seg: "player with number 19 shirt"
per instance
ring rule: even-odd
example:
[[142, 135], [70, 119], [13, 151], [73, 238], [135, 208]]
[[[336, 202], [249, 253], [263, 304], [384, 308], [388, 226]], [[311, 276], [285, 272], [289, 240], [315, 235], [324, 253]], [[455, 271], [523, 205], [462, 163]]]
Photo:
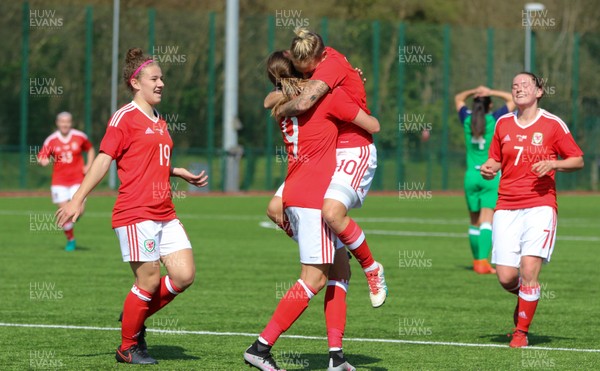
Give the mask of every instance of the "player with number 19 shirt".
[[[183, 226], [176, 217], [174, 206], [171, 200], [170, 176], [177, 176], [196, 186], [206, 186], [206, 176], [202, 173], [196, 176], [183, 168], [171, 167], [170, 155], [173, 143], [169, 135], [166, 124], [154, 107], [161, 102], [164, 85], [162, 71], [155, 60], [138, 48], [128, 50], [123, 71], [124, 82], [133, 95], [133, 101], [119, 109], [110, 119], [100, 147], [100, 152], [71, 201], [57, 212], [57, 223], [61, 225], [69, 220], [76, 220], [81, 212], [82, 201], [102, 179], [108, 171], [112, 161], [116, 161], [120, 182], [119, 193], [113, 211], [112, 226], [118, 238], [123, 261], [129, 263], [136, 280], [125, 299], [121, 320], [121, 342], [114, 355], [118, 362], [134, 364], [157, 364], [156, 360], [147, 353], [144, 321], [161, 309], [192, 284], [195, 276], [195, 267], [191, 245]], [[161, 277], [159, 260], [166, 268], [168, 274]]]
[[136, 223], [145, 220], [161, 221], [172, 220], [176, 218], [170, 190], [170, 156], [173, 143], [168, 131], [166, 122], [155, 111], [155, 117], [148, 117], [134, 101], [123, 107], [114, 114], [110, 120], [104, 137], [100, 146], [100, 151], [107, 154], [117, 161], [118, 176], [121, 182], [117, 199], [113, 211], [112, 227], [115, 228]]

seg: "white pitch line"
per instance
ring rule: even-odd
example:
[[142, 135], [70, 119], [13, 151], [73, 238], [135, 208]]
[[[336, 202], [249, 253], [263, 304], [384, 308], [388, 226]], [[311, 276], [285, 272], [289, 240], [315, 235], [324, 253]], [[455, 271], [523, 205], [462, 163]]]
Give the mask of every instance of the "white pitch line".
[[[468, 236], [466, 233], [444, 232], [433, 232], [411, 231], [400, 231], [378, 230], [364, 230], [365, 234], [384, 235], [402, 236], [421, 237], [431, 237], [454, 238], [465, 238]], [[572, 241], [588, 241], [595, 242], [600, 241], [600, 237], [592, 236], [557, 236], [557, 240]]]
[[[344, 341], [361, 342], [390, 343], [420, 345], [432, 345], [464, 347], [510, 348], [508, 345], [498, 344], [488, 344], [466, 343], [452, 342], [391, 339], [361, 338], [345, 338]], [[69, 329], [99, 331], [120, 331], [122, 328], [66, 325], [28, 324], [6, 323], [0, 323], [0, 327], [44, 328], [55, 329]], [[177, 330], [166, 330], [148, 329], [145, 331], [158, 333], [171, 334], [206, 335], [213, 336], [233, 336], [256, 337], [259, 335], [250, 333], [230, 332], [197, 331]], [[525, 349], [556, 351], [578, 352], [595, 353], [600, 353], [600, 349], [562, 348], [545, 347], [535, 346], [529, 346]], [[318, 340], [322, 341], [327, 340], [327, 337], [295, 335], [284, 335], [280, 337], [287, 338], [309, 340]]]
[[[445, 225], [466, 225], [467, 221], [459, 219], [449, 219], [407, 218], [397, 217], [399, 218], [355, 218], [356, 221], [367, 223], [387, 223], [410, 224]], [[178, 214], [179, 218], [186, 219], [234, 220], [241, 221], [259, 221], [259, 225], [264, 228], [278, 229], [271, 221], [265, 221], [263, 216], [259, 215], [213, 215], [191, 214]], [[364, 230], [367, 234], [418, 237], [462, 238], [468, 237], [466, 233], [450, 232], [399, 231], [378, 230]], [[575, 241], [600, 242], [600, 237], [596, 236], [565, 236], [559, 235], [556, 240]], [[39, 213], [39, 212], [20, 210], [0, 210], [0, 215], [15, 216], [29, 216], [33, 213]], [[107, 212], [91, 212], [87, 211], [82, 218], [108, 218], [112, 215]], [[53, 214], [53, 211], [42, 212], [48, 214]]]
[[[376, 235], [385, 235], [409, 237], [424, 237], [457, 238], [467, 238], [468, 234], [455, 232], [441, 232], [419, 231], [410, 231], [402, 230], [398, 231], [382, 230], [372, 230], [364, 229], [365, 234]], [[600, 237], [592, 236], [558, 236], [557, 239], [567, 241], [588, 241], [595, 242], [600, 241]], [[259, 223], [259, 227], [270, 229], [279, 229], [274, 223], [267, 221], [263, 221]]]

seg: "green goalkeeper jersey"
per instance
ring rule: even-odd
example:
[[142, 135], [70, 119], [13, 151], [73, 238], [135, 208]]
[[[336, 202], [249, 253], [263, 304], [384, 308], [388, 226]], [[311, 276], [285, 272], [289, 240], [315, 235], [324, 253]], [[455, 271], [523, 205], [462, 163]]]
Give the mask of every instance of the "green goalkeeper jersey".
[[485, 114], [486, 124], [485, 134], [479, 138], [472, 138], [471, 121], [472, 116], [470, 115], [465, 119], [463, 124], [466, 147], [466, 161], [467, 169], [478, 169], [488, 158], [488, 151], [494, 134], [495, 124], [496, 120], [492, 114]]

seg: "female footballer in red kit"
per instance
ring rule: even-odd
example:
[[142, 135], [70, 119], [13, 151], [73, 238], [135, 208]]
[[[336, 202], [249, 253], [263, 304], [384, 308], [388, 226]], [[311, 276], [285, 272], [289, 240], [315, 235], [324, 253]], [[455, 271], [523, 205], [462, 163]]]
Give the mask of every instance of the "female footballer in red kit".
[[[65, 205], [72, 197], [79, 187], [85, 175], [89, 169], [95, 157], [95, 151], [86, 134], [73, 128], [73, 119], [70, 112], [60, 112], [56, 118], [57, 131], [47, 137], [37, 158], [38, 163], [45, 167], [53, 160], [53, 164], [51, 188], [52, 202], [56, 204], [59, 208]], [[73, 223], [67, 223], [62, 227], [67, 240], [65, 251], [74, 251], [76, 247]], [[83, 151], [87, 153], [87, 162], [84, 166]]]
[[518, 296], [518, 301], [513, 316], [515, 328], [510, 345], [513, 349], [529, 345], [527, 336], [540, 296], [540, 286], [538, 278], [543, 263], [549, 263], [554, 247], [557, 222], [557, 207], [555, 181], [555, 171], [570, 172], [581, 169], [584, 165], [582, 151], [575, 142], [566, 124], [558, 117], [539, 107], [538, 104], [544, 93], [541, 79], [528, 71], [515, 76], [512, 82], [512, 98], [518, 110], [507, 114], [498, 119], [489, 152], [489, 158], [480, 168], [481, 175], [486, 179], [493, 179], [501, 169], [498, 199], [493, 219], [493, 240], [492, 263], [496, 265], [496, 272], [499, 282], [505, 290]]
[[[327, 94], [305, 114], [297, 116], [278, 117], [288, 155], [288, 170], [282, 196], [283, 206], [292, 230], [298, 241], [302, 268], [300, 278], [294, 286], [289, 289], [279, 303], [271, 319], [258, 338], [244, 353], [245, 362], [259, 369], [269, 371], [280, 370], [270, 352], [277, 339], [296, 321], [308, 306], [309, 302], [318, 292], [327, 287], [325, 295], [325, 313], [329, 351], [329, 371], [352, 371], [356, 369], [347, 362], [342, 349], [342, 342], [346, 320], [346, 292], [350, 273], [346, 249], [335, 249], [335, 235], [325, 222], [321, 214], [324, 195], [330, 183], [336, 162], [335, 150], [338, 131], [337, 122], [351, 122], [368, 127], [380, 127], [377, 119], [368, 115], [341, 89], [336, 89]], [[281, 84], [286, 100], [301, 92], [300, 79], [294, 77], [294, 67], [283, 51], [272, 53], [268, 62], [269, 77], [274, 84]]]
[[[144, 55], [140, 48], [128, 50], [123, 73], [124, 82], [133, 95], [133, 100], [114, 113], [110, 119], [96, 159], [71, 201], [57, 212], [57, 223], [61, 225], [77, 219], [83, 208], [83, 200], [101, 180], [108, 170], [111, 162], [115, 159], [121, 185], [113, 211], [112, 224], [120, 244], [123, 261], [129, 263], [135, 277], [135, 282], [124, 302], [122, 319], [121, 344], [116, 351], [117, 362], [135, 364], [157, 364], [156, 360], [148, 354], [144, 334], [144, 321], [171, 301], [193, 283], [195, 275], [195, 266], [190, 242], [183, 227], [176, 215], [170, 192], [156, 192], [156, 189], [170, 189], [170, 176], [177, 176], [196, 186], [206, 186], [207, 177], [202, 173], [196, 176], [185, 169], [171, 167], [172, 142], [166, 123], [153, 106], [161, 102], [164, 85], [161, 69], [151, 56]], [[168, 274], [160, 277], [160, 261], [166, 267]]]
[[[367, 279], [371, 303], [374, 308], [382, 306], [387, 298], [387, 288], [382, 264], [375, 261], [363, 231], [357, 223], [347, 215], [350, 209], [361, 207], [370, 188], [377, 165], [376, 147], [369, 131], [350, 122], [340, 123], [338, 138], [336, 144], [336, 168], [324, 198], [322, 213], [327, 224], [358, 261]], [[305, 113], [323, 96], [337, 87], [341, 88], [366, 114], [370, 113], [366, 105], [366, 94], [363, 82], [358, 72], [351, 66], [346, 57], [331, 47], [326, 47], [320, 35], [303, 28], [294, 30], [297, 36], [293, 39], [289, 53], [297, 71], [310, 78], [301, 93], [295, 98], [277, 108], [277, 116], [293, 116]], [[289, 229], [284, 222], [279, 190], [270, 202], [267, 215], [289, 233]], [[270, 96], [266, 98], [265, 106], [269, 105]]]

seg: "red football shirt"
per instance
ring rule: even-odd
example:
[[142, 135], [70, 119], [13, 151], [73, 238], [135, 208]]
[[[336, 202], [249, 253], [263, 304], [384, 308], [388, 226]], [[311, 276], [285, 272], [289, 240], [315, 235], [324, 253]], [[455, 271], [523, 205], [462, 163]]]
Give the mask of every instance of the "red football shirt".
[[550, 172], [546, 175], [540, 178], [531, 169], [533, 164], [545, 160], [556, 160], [559, 156], [564, 159], [583, 155], [582, 151], [575, 142], [566, 124], [559, 118], [540, 108], [536, 118], [528, 126], [521, 126], [517, 121], [517, 117], [513, 112], [500, 117], [497, 122], [489, 153], [489, 157], [501, 163], [501, 176], [496, 209], [504, 209], [508, 210], [530, 208], [540, 206], [551, 206], [557, 210], [555, 182], [555, 171]]
[[338, 134], [336, 123], [343, 121], [349, 122], [355, 118], [359, 111], [359, 106], [340, 88], [333, 90], [327, 94], [315, 105], [308, 111], [297, 117], [285, 117], [280, 124], [287, 153], [288, 163], [288, 171], [282, 196], [284, 208], [292, 206], [307, 208], [321, 209], [325, 193], [330, 183], [336, 164], [336, 141]]
[[131, 102], [115, 112], [109, 121], [105, 135], [100, 146], [100, 151], [110, 156], [116, 160], [119, 179], [121, 183], [117, 199], [113, 211], [112, 224], [113, 228], [129, 225], [147, 220], [160, 221], [167, 221], [177, 218], [171, 198], [170, 175], [170, 157], [173, 143], [167, 129], [167, 123], [155, 112], [155, 117], [148, 117], [135, 102]]
[[45, 140], [43, 146], [38, 155], [39, 159], [54, 157], [52, 179], [51, 184], [55, 186], [70, 186], [79, 184], [83, 181], [84, 175], [83, 171], [84, 163], [83, 152], [87, 152], [92, 146], [86, 134], [76, 129], [71, 129], [65, 138], [59, 131], [53, 133]]
[[[341, 87], [363, 111], [370, 113], [367, 107], [366, 100], [366, 94], [363, 81], [358, 73], [351, 65], [343, 54], [330, 47], [325, 47], [326, 58], [318, 64], [311, 78], [313, 80], [320, 80], [327, 84], [331, 90], [337, 87]], [[363, 129], [349, 122], [339, 124], [339, 129], [337, 145], [338, 148], [348, 148], [364, 146], [373, 143], [372, 135], [367, 132]]]

